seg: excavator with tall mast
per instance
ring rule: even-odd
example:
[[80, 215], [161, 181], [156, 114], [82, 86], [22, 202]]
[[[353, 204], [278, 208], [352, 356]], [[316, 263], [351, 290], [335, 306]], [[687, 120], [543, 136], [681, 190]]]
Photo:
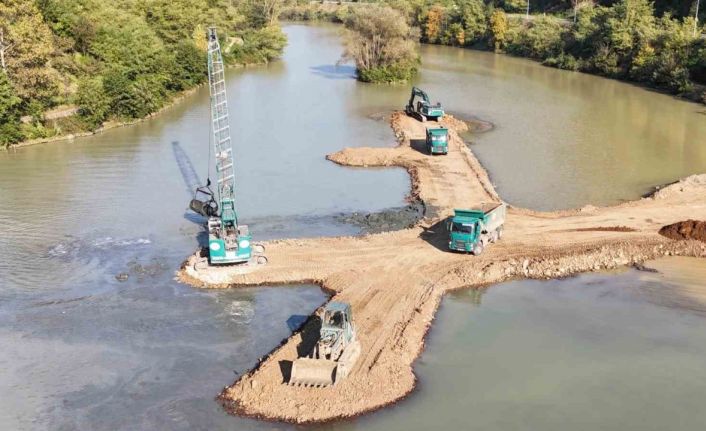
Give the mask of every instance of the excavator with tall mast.
[[228, 103], [226, 92], [225, 71], [220, 45], [215, 26], [208, 29], [208, 77], [210, 96], [210, 140], [213, 145], [217, 178], [216, 194], [211, 188], [210, 169], [212, 161], [209, 154], [209, 173], [206, 185], [197, 188], [189, 207], [195, 212], [207, 218], [208, 238], [208, 261], [212, 265], [243, 263], [252, 263], [263, 264], [267, 261], [264, 255], [264, 246], [252, 243], [252, 238], [246, 225], [239, 225], [235, 204], [235, 168], [230, 131]]

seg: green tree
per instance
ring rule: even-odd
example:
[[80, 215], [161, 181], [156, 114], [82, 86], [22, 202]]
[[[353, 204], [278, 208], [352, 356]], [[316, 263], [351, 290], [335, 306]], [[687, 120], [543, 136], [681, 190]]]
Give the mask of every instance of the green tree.
[[5, 72], [0, 69], [0, 145], [5, 146], [18, 142], [23, 138], [20, 130], [20, 118], [18, 109], [21, 99], [17, 97], [11, 84]]
[[460, 5], [462, 24], [464, 29], [465, 43], [470, 44], [481, 40], [486, 37], [488, 30], [488, 20], [486, 7], [482, 0], [460, 0]]
[[512, 36], [508, 42], [507, 50], [513, 54], [525, 56], [542, 60], [557, 56], [563, 51], [563, 27], [556, 19], [545, 16], [539, 16], [533, 20], [518, 27], [512, 32]]
[[207, 4], [206, 0], [148, 0], [145, 4], [145, 13], [146, 21], [162, 40], [170, 44], [174, 44], [192, 37], [194, 31], [198, 24], [202, 21], [202, 17], [207, 9]]
[[360, 80], [370, 82], [384, 82], [405, 81], [409, 79], [416, 73], [419, 62], [419, 57], [416, 51], [416, 42], [419, 38], [419, 34], [410, 27], [400, 12], [388, 7], [376, 6], [361, 8], [355, 8], [348, 17], [345, 24], [347, 32], [342, 60], [351, 60], [355, 62]]
[[169, 82], [168, 89], [175, 91], [181, 91], [203, 82], [207, 76], [206, 54], [189, 41], [187, 40], [177, 44], [174, 49], [174, 65], [170, 67]]
[[75, 102], [79, 109], [79, 113], [84, 119], [91, 130], [98, 129], [107, 118], [110, 106], [110, 101], [105, 91], [102, 78], [91, 78], [87, 77], [80, 81], [78, 87]]

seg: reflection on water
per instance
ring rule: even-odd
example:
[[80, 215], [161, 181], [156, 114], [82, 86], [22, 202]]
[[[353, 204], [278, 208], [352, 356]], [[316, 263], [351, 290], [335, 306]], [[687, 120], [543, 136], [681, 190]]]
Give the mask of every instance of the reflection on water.
[[[630, 269], [617, 274], [590, 274], [564, 280], [544, 281], [517, 281], [490, 287], [483, 295], [479, 305], [474, 291], [459, 291], [445, 298], [432, 328], [426, 348], [415, 367], [419, 380], [418, 391], [394, 408], [339, 426], [321, 427], [325, 429], [406, 430], [448, 429], [481, 430], [662, 430], [667, 429], [700, 430], [706, 421], [702, 400], [706, 397], [706, 306], [705, 259], [671, 258], [647, 264], [662, 271], [655, 274]], [[701, 296], [683, 297], [684, 288]], [[670, 298], [682, 297], [679, 307]]]

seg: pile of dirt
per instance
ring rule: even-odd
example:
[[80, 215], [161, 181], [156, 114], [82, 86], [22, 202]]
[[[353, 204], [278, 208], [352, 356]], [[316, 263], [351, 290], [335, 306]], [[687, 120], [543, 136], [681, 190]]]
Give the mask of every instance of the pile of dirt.
[[659, 234], [671, 239], [678, 240], [684, 240], [691, 239], [706, 242], [706, 221], [688, 220], [686, 221], [679, 222], [665, 226], [660, 229]]
[[676, 182], [667, 185], [655, 191], [652, 197], [655, 199], [667, 199], [679, 194], [689, 193], [706, 185], [706, 174], [697, 174], [682, 179]]

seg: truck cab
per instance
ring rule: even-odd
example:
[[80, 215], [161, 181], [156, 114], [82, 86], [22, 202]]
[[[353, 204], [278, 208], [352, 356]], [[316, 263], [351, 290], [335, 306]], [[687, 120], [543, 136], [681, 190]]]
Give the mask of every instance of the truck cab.
[[429, 154], [448, 154], [448, 129], [443, 127], [438, 127], [436, 128], [426, 128], [426, 149]]
[[450, 250], [459, 251], [468, 253], [471, 252], [475, 255], [481, 254], [487, 244], [499, 240], [502, 236], [503, 227], [505, 219], [506, 207], [503, 203], [491, 203], [483, 204], [479, 209], [454, 209], [454, 216], [449, 219], [447, 223], [447, 227], [449, 235], [449, 241], [448, 245]]

